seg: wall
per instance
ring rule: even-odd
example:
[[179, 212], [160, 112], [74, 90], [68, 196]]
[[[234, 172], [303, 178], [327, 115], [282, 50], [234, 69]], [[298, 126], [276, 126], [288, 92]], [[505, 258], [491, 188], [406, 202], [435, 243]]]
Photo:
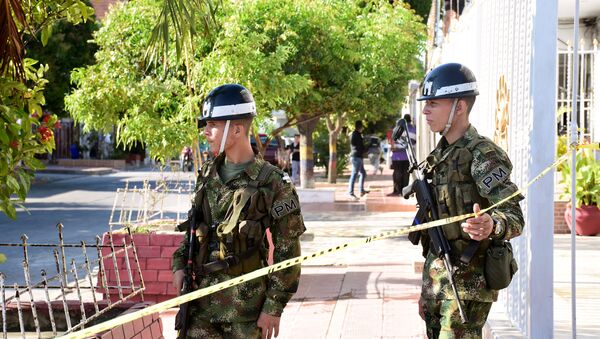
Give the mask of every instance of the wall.
[[[159, 339], [164, 338], [162, 328], [162, 322], [160, 317], [155, 313], [115, 327], [108, 331], [98, 334], [95, 338], [108, 339]], [[139, 310], [140, 308], [133, 307], [123, 314], [125, 314]]]
[[[158, 233], [154, 232], [150, 233], [133, 234], [133, 239], [137, 249], [139, 263], [145, 285], [144, 296], [144, 301], [161, 302], [169, 299], [177, 295], [176, 291], [172, 285], [172, 255], [183, 239], [184, 233], [178, 233], [164, 232]], [[117, 285], [116, 275], [118, 271], [122, 286], [129, 286], [128, 272], [124, 263], [124, 253], [117, 254], [119, 271], [115, 270], [111, 257], [104, 259], [104, 263], [108, 284], [115, 286]], [[139, 274], [135, 268], [135, 264], [132, 251], [129, 251], [130, 264], [132, 269], [133, 280], [135, 285], [139, 285], [140, 281]], [[129, 237], [125, 234], [119, 234], [113, 233], [113, 242], [116, 244], [121, 244], [124, 237], [129, 245], [130, 241]], [[109, 295], [105, 294], [105, 298], [110, 297], [112, 301], [118, 300], [118, 289], [111, 289]], [[108, 244], [108, 234], [105, 233], [103, 237], [103, 244]], [[110, 255], [110, 248], [103, 248], [103, 255]], [[98, 277], [98, 286], [101, 286], [101, 274]], [[131, 300], [142, 300], [137, 296]], [[123, 293], [127, 293], [130, 290], [125, 288]]]

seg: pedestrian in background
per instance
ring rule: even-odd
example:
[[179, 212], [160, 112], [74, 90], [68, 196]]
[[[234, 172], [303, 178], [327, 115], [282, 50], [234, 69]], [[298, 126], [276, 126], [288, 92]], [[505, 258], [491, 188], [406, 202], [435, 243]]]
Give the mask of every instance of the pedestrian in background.
[[296, 185], [300, 185], [300, 134], [295, 134], [293, 142], [288, 146], [289, 152], [290, 152], [292, 181]]
[[383, 167], [379, 164], [381, 164], [381, 152], [382, 154], [380, 138], [372, 136], [370, 139], [368, 151], [368, 158], [371, 165], [373, 169], [372, 171], [372, 175], [376, 175], [379, 170], [382, 174]]
[[[197, 221], [198, 252], [193, 254], [195, 284], [201, 289], [228, 281], [266, 266], [268, 253], [266, 230], [270, 230], [274, 246], [273, 259], [276, 263], [301, 255], [299, 236], [305, 231], [297, 194], [286, 173], [254, 153], [249, 140], [249, 130], [256, 112], [255, 103], [251, 93], [241, 85], [227, 84], [213, 89], [204, 101], [202, 116], [198, 122], [200, 128], [204, 127], [204, 134], [212, 149], [217, 151], [215, 159], [204, 163], [199, 174], [192, 208], [196, 208]], [[301, 271], [300, 264], [265, 275], [190, 302], [188, 338], [270, 338], [278, 335], [280, 317], [287, 303], [297, 290]], [[181, 290], [188, 260], [188, 241], [183, 241], [173, 255], [173, 284], [177, 291]], [[177, 227], [181, 231], [186, 231], [189, 239], [190, 219]]]
[[[517, 192], [518, 188], [510, 179], [512, 165], [506, 153], [491, 140], [478, 134], [477, 130], [469, 123], [469, 115], [479, 93], [475, 77], [471, 71], [463, 65], [451, 63], [438, 66], [428, 73], [424, 80], [420, 100], [426, 100], [422, 112], [432, 132], [441, 134], [441, 140], [427, 158], [425, 176], [431, 178], [436, 208], [439, 212], [439, 219], [475, 212], [476, 217], [442, 226], [443, 234], [450, 244], [450, 258], [457, 271], [447, 272], [443, 261], [430, 245], [427, 231], [422, 231], [420, 238], [425, 259], [421, 297], [419, 303], [419, 313], [426, 323], [428, 338], [482, 338], [482, 330], [493, 302], [497, 300], [498, 290], [507, 286], [516, 270], [511, 259], [510, 244], [504, 241], [520, 235], [524, 226], [524, 220], [519, 203], [524, 197], [520, 194], [486, 213], [479, 212]], [[457, 292], [468, 322], [463, 324], [458, 309], [458, 304], [448, 279], [448, 274], [453, 275]], [[497, 260], [499, 250], [507, 260]]]
[[[408, 153], [408, 146], [402, 137], [392, 144], [392, 156], [391, 158], [392, 162], [390, 167], [393, 171], [393, 191], [386, 196], [393, 196], [402, 195], [402, 189], [409, 184], [410, 176], [408, 170], [409, 166]], [[416, 145], [416, 129], [412, 122], [410, 114], [405, 114], [403, 118], [407, 123], [409, 137], [413, 147]]]
[[355, 121], [355, 130], [351, 133], [350, 142], [351, 150], [350, 155], [352, 168], [349, 181], [348, 194], [350, 199], [356, 200], [360, 199], [354, 194], [354, 186], [357, 174], [359, 183], [360, 195], [361, 197], [370, 192], [365, 190], [364, 183], [366, 176], [366, 172], [364, 168], [363, 157], [366, 151], [366, 149], [362, 135], [363, 125], [362, 121]]

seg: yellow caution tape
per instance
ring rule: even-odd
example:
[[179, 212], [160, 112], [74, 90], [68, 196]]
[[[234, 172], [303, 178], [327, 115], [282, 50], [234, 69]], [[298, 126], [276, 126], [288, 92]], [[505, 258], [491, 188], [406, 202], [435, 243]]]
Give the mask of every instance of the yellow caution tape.
[[[521, 189], [495, 204], [482, 210], [477, 214], [471, 213], [428, 222], [414, 226], [410, 225], [403, 225], [398, 229], [384, 232], [357, 240], [332, 247], [307, 255], [297, 257], [269, 266], [257, 270], [224, 282], [191, 292], [145, 308], [141, 310], [121, 316], [79, 331], [62, 336], [61, 338], [82, 338], [106, 331], [116, 326], [180, 305], [256, 278], [300, 264], [308, 260], [353, 247], [365, 245], [375, 241], [407, 234], [414, 231], [419, 231], [459, 221], [482, 214], [502, 204], [518, 195], [558, 165], [567, 160], [570, 154], [566, 153], [529, 182]], [[578, 145], [577, 148], [592, 148], [591, 145]], [[598, 144], [592, 144], [598, 148]]]
[[593, 143], [591, 144], [580, 144], [576, 146], [576, 149], [587, 149], [600, 150], [600, 143]]

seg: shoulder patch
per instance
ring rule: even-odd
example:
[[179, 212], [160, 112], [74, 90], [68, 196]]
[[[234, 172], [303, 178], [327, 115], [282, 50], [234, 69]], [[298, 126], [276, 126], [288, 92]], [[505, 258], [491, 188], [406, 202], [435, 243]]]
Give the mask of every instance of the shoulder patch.
[[508, 179], [510, 175], [510, 171], [504, 165], [500, 164], [497, 167], [488, 172], [488, 174], [482, 178], [479, 185], [486, 193], [490, 193], [493, 188], [502, 183]]
[[285, 173], [283, 174], [282, 179], [285, 183], [290, 184], [292, 183], [291, 179], [287, 172], [283, 172]]
[[286, 215], [295, 211], [300, 211], [300, 205], [297, 197], [293, 196], [288, 196], [283, 199], [274, 202], [271, 212], [272, 216], [276, 219], [278, 219]]

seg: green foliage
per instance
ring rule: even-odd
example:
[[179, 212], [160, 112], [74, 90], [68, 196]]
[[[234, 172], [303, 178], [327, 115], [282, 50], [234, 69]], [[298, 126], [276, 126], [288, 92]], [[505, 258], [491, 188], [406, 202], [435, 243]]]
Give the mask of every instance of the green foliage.
[[[36, 60], [26, 58], [22, 60], [0, 60], [0, 64], [7, 63], [6, 73], [0, 75], [0, 129], [4, 132], [0, 133], [0, 211], [13, 219], [17, 218], [15, 206], [20, 206], [25, 199], [30, 187], [34, 171], [45, 167], [35, 156], [50, 152], [54, 149], [54, 138], [53, 129], [56, 123], [56, 115], [43, 115], [42, 108], [46, 103], [44, 91], [49, 81], [43, 77], [48, 71], [48, 64], [38, 64]], [[18, 42], [13, 45], [20, 45], [22, 40], [24, 47], [39, 34], [43, 43], [47, 43], [55, 25], [64, 20], [74, 23], [82, 22], [93, 16], [93, 9], [80, 0], [48, 0], [43, 2], [39, 1], [30, 1], [23, 5], [22, 12], [3, 15], [3, 18], [24, 17], [24, 22], [18, 21], [18, 31], [3, 32], [1, 37]]]
[[41, 40], [33, 41], [29, 43], [26, 52], [28, 56], [48, 66], [48, 71], [45, 76], [51, 86], [49, 86], [44, 90], [46, 101], [45, 108], [59, 116], [66, 116], [64, 109], [64, 98], [70, 90], [70, 72], [75, 68], [94, 63], [94, 53], [96, 49], [95, 45], [87, 42], [92, 39], [92, 33], [99, 28], [96, 23], [89, 21], [76, 25], [69, 22], [61, 21], [54, 25], [52, 34], [43, 45]]
[[[315, 131], [313, 135], [314, 148], [314, 152], [317, 156], [315, 158], [315, 166], [322, 166], [327, 167], [330, 156], [329, 151], [329, 133], [326, 126], [324, 124], [320, 124]], [[336, 146], [337, 158], [336, 163], [336, 172], [337, 176], [342, 175], [350, 160], [349, 156], [350, 148], [349, 137], [344, 134], [340, 134], [337, 139]]]
[[96, 64], [74, 70], [70, 76], [78, 88], [65, 98], [65, 107], [77, 122], [84, 124], [87, 130], [112, 131], [113, 126], [117, 126], [117, 141], [129, 148], [138, 143], [144, 143], [154, 157], [163, 160], [175, 156], [184, 145], [189, 144], [195, 135], [194, 120], [200, 99], [194, 96], [189, 96], [185, 85], [184, 74], [180, 69], [166, 70], [159, 68], [148, 70], [144, 62], [144, 51], [148, 41], [154, 21], [160, 10], [158, 0], [142, 0], [134, 2], [121, 3], [108, 14], [105, 24], [94, 36], [99, 49], [96, 55]]
[[412, 9], [416, 12], [414, 13], [418, 15], [422, 18], [421, 22], [426, 23], [431, 9], [432, 4], [432, 0], [404, 0], [401, 2], [403, 2], [409, 5], [411, 9]]
[[316, 40], [322, 34], [324, 15], [319, 15], [315, 4], [311, 5], [306, 1], [293, 2], [277, 1], [245, 1], [240, 3], [232, 13], [224, 19], [223, 30], [219, 36], [213, 50], [202, 63], [197, 63], [192, 74], [192, 78], [200, 92], [206, 92], [217, 85], [230, 82], [237, 82], [245, 85], [252, 92], [257, 103], [257, 108], [261, 117], [269, 116], [270, 110], [284, 108], [288, 111], [300, 93], [306, 93], [314, 84], [306, 69], [298, 68], [308, 68], [306, 62], [314, 62], [314, 57], [310, 59], [303, 57], [311, 54], [319, 44]]
[[[212, 26], [211, 35], [196, 36], [183, 32], [164, 29], [168, 20], [161, 12], [163, 3], [157, 0], [142, 0], [118, 4], [108, 16], [105, 25], [94, 37], [99, 47], [95, 65], [77, 69], [71, 76], [78, 88], [65, 99], [67, 110], [89, 129], [108, 130], [115, 124], [118, 129], [118, 141], [126, 146], [143, 141], [154, 157], [171, 158], [183, 145], [190, 144], [197, 134], [194, 122], [205, 94], [215, 86], [225, 83], [241, 83], [253, 93], [259, 113], [256, 126], [265, 125], [272, 109], [284, 109], [291, 122], [317, 115], [349, 113], [373, 121], [388, 117], [399, 109], [408, 80], [420, 76], [421, 68], [417, 59], [422, 50], [424, 28], [412, 11], [403, 6], [393, 6], [380, 2], [368, 9], [346, 1], [311, 1], [255, 0], [219, 3], [210, 16], [210, 25], [206, 27], [206, 20], [199, 20], [197, 25], [185, 28], [200, 31]], [[191, 44], [158, 44], [164, 59], [153, 57], [157, 67], [148, 68], [143, 56], [157, 19], [171, 42], [181, 39], [193, 39]], [[187, 7], [176, 1], [179, 10]], [[185, 14], [176, 14], [177, 18], [184, 18]]]
[[[24, 69], [25, 83], [0, 76], [0, 129], [6, 132], [0, 133], [0, 211], [12, 218], [16, 218], [15, 203], [23, 202], [29, 190], [34, 170], [43, 168], [43, 164], [34, 155], [50, 152], [54, 146], [54, 141], [52, 129], [56, 121], [55, 116], [48, 116], [42, 117], [42, 106], [44, 102], [43, 90], [47, 82], [43, 77], [48, 66], [42, 65], [36, 66], [36, 60], [24, 59]], [[13, 194], [17, 194], [17, 199], [10, 199]]]
[[[581, 205], [593, 205], [600, 206], [600, 161], [596, 159], [594, 151], [590, 149], [583, 149], [577, 152], [576, 159], [576, 193], [577, 207], [581, 207]], [[561, 183], [566, 191], [560, 197], [568, 199], [571, 197], [571, 163], [563, 163], [561, 171]]]

